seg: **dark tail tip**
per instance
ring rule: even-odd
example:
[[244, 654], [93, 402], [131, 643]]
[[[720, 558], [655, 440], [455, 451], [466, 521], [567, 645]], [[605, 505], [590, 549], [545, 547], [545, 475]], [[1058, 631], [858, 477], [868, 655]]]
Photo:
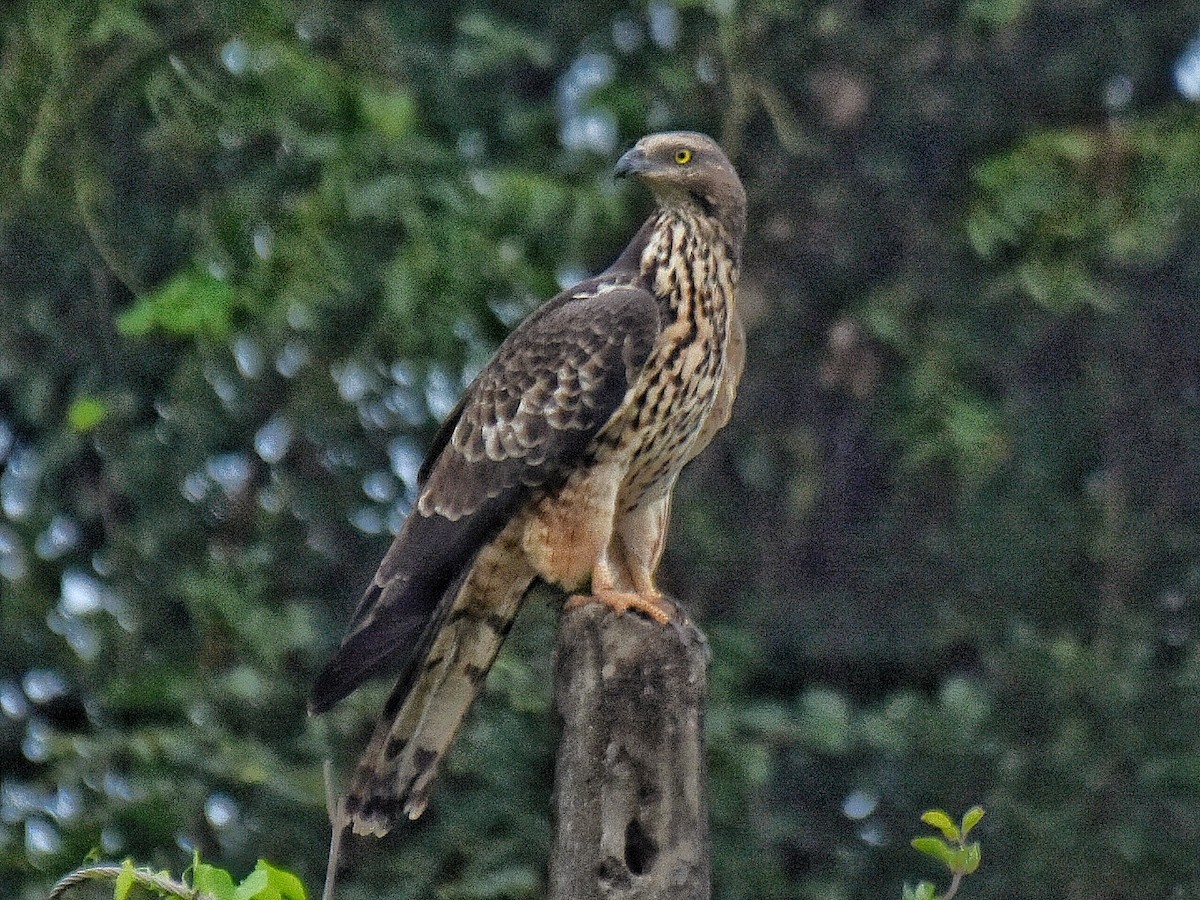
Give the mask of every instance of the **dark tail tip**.
[[310, 715], [319, 715], [329, 710], [354, 689], [356, 683], [348, 679], [341, 663], [341, 654], [338, 654], [321, 672], [315, 681], [308, 700], [308, 708]]

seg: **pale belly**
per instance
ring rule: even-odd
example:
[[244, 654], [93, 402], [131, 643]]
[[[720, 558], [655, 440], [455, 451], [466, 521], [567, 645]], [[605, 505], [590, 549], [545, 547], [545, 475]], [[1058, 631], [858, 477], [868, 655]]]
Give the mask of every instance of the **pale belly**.
[[600, 557], [611, 542], [619, 520], [666, 501], [683, 467], [701, 448], [695, 446], [714, 407], [716, 379], [707, 374], [687, 379], [667, 370], [664, 377], [646, 387], [644, 404], [631, 407], [597, 437], [597, 463], [574, 473], [560, 489], [535, 501], [527, 511], [523, 544], [526, 556], [541, 578], [571, 590], [579, 589], [590, 578]]

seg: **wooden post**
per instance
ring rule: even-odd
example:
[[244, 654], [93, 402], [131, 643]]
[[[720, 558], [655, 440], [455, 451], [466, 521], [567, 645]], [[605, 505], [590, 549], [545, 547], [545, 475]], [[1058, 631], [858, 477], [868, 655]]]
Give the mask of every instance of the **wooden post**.
[[703, 715], [707, 681], [708, 646], [702, 633], [691, 623], [663, 626], [635, 614], [619, 615], [596, 602], [564, 611], [556, 646], [555, 705], [562, 722], [554, 789], [555, 830], [550, 860], [548, 900], [709, 900], [711, 890]]

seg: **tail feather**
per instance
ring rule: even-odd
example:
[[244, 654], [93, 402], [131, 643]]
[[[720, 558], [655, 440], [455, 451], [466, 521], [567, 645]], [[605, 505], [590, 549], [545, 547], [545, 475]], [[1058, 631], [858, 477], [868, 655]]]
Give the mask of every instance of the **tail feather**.
[[359, 834], [385, 835], [402, 816], [415, 820], [424, 811], [443, 757], [447, 754], [512, 625], [534, 573], [517, 549], [503, 534], [480, 552], [467, 578], [461, 584], [446, 617], [414, 675], [397, 685], [364, 753], [342, 805], [343, 822]]

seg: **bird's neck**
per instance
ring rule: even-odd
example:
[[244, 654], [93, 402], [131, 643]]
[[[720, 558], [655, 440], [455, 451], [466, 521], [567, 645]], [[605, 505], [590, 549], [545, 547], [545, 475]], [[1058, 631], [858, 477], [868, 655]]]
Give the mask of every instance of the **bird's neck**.
[[[639, 257], [639, 272], [642, 281], [667, 308], [670, 318], [674, 318], [680, 304], [691, 303], [694, 299], [706, 305], [710, 299], [720, 306], [733, 306], [732, 287], [736, 284], [740, 243], [718, 218], [704, 214], [699, 208], [690, 205], [662, 207], [647, 223], [646, 240]], [[715, 287], [721, 296], [709, 298]]]

